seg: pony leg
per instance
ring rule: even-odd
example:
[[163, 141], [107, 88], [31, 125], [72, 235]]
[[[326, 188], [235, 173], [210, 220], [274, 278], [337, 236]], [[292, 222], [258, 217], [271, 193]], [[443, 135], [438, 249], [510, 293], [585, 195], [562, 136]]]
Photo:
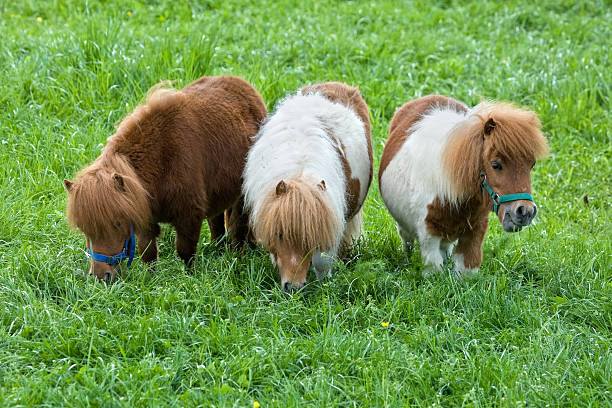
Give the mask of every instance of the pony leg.
[[148, 231], [142, 232], [138, 235], [138, 250], [142, 261], [146, 263], [150, 263], [157, 260], [158, 256], [158, 251], [157, 244], [156, 240], [160, 233], [160, 228], [158, 223], [151, 225]]
[[221, 240], [225, 234], [225, 219], [224, 212], [215, 216], [208, 218], [207, 221], [209, 228], [212, 242], [216, 242]]
[[249, 218], [248, 214], [244, 209], [244, 201], [242, 195], [237, 202], [227, 211], [228, 227], [228, 231], [232, 241], [236, 244], [240, 245], [252, 242], [249, 225]]
[[454, 272], [457, 277], [466, 277], [475, 275], [477, 273], [482, 262], [482, 247], [487, 228], [487, 223], [486, 220], [479, 228], [469, 231], [460, 237], [459, 239], [453, 255], [454, 265]]
[[426, 233], [423, 237], [419, 239], [421, 253], [425, 267], [423, 274], [426, 277], [432, 275], [441, 271], [444, 263], [444, 257], [441, 248], [441, 238]]
[[200, 234], [202, 222], [202, 218], [198, 218], [197, 220], [192, 219], [183, 223], [175, 225], [176, 231], [176, 248], [178, 254], [188, 268], [192, 266], [195, 256]]
[[361, 236], [362, 232], [362, 219], [363, 221], [362, 209], [360, 209], [347, 223], [345, 227], [339, 253], [341, 258], [345, 258], [349, 254], [351, 249], [358, 241]]
[[441, 240], [440, 247], [440, 249], [442, 256], [445, 261], [450, 258], [454, 248], [456, 242], [453, 241]]
[[416, 238], [415, 234], [407, 229], [403, 228], [398, 224], [397, 225], [397, 229], [402, 240], [403, 244], [404, 252], [408, 255], [412, 252], [413, 248], [414, 240]]

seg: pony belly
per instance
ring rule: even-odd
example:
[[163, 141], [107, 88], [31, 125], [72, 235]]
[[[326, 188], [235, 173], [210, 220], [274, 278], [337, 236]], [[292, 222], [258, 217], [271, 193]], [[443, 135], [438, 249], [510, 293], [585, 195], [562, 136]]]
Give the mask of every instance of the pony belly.
[[427, 227], [426, 219], [428, 214], [428, 206], [434, 199], [433, 195], [423, 191], [419, 191], [404, 179], [396, 176], [387, 170], [381, 178], [381, 195], [389, 211], [396, 222], [405, 247], [409, 246], [405, 239], [413, 237], [419, 240], [421, 256], [426, 267], [424, 274], [428, 275], [440, 271], [445, 261], [450, 254], [455, 243], [454, 241], [449, 241], [440, 236], [432, 234]]
[[430, 200], [425, 192], [419, 191], [413, 186], [409, 182], [401, 173], [392, 162], [382, 176], [380, 182], [380, 190], [383, 201], [392, 216], [400, 228], [408, 232], [421, 236], [422, 232], [421, 230], [425, 225], [425, 220], [427, 213], [427, 205]]

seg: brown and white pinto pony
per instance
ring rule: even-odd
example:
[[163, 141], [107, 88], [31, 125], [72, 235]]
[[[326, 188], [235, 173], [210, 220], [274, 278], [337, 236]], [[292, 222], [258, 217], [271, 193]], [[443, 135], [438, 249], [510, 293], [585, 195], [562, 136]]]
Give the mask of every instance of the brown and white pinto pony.
[[280, 103], [261, 129], [249, 153], [244, 175], [244, 187], [245, 203], [251, 215], [251, 223], [256, 240], [269, 251], [273, 263], [279, 268], [282, 290], [291, 291], [304, 287], [311, 262], [319, 279], [328, 275], [337, 254], [343, 255], [361, 234], [361, 209], [372, 179], [372, 153], [368, 107], [357, 89], [341, 83], [331, 82], [305, 87]]
[[[540, 131], [540, 121], [534, 112], [517, 108], [511, 104], [484, 102], [470, 109], [462, 103], [444, 96], [431, 95], [406, 103], [394, 115], [389, 130], [390, 134], [381, 159], [379, 181], [382, 198], [397, 224], [405, 249], [409, 251], [415, 238], [419, 240], [421, 253], [426, 267], [425, 274], [441, 270], [444, 261], [452, 250], [456, 275], [473, 273], [481, 266], [483, 241], [488, 225], [488, 213], [494, 207], [505, 231], [514, 232], [530, 224], [536, 213], [536, 205], [531, 200], [531, 183], [530, 174], [536, 160], [546, 155], [548, 151], [547, 141]], [[495, 197], [507, 197], [513, 201], [494, 203], [486, 188]]]
[[[110, 137], [101, 155], [92, 164], [80, 171], [74, 181], [63, 180], [68, 193], [67, 216], [70, 224], [86, 235], [89, 252], [103, 256], [111, 256], [120, 252], [132, 228], [138, 239], [138, 249], [144, 262], [150, 262], [158, 259], [156, 240], [160, 232], [159, 223], [170, 223], [176, 230], [176, 248], [181, 259], [189, 266], [194, 258], [203, 220], [207, 219], [213, 241], [220, 238], [226, 233], [224, 213], [227, 209], [229, 235], [236, 242], [245, 241], [248, 233], [248, 218], [243, 212], [241, 194], [242, 174], [248, 150], [267, 112], [260, 94], [247, 82], [236, 77], [203, 77], [179, 91], [158, 86], [150, 91], [145, 103], [137, 108], [121, 122], [114, 135]], [[90, 259], [90, 273], [101, 279], [113, 279], [118, 266]]]

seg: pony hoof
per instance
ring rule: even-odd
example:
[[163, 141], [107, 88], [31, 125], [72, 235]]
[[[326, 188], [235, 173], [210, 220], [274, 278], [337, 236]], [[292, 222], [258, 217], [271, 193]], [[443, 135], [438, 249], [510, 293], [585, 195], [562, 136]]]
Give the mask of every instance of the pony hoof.
[[479, 273], [479, 269], [478, 268], [475, 268], [471, 269], [465, 269], [459, 270], [455, 269], [454, 272], [454, 276], [458, 279], [469, 279], [477, 277]]
[[430, 278], [440, 273], [440, 269], [429, 266], [422, 270], [422, 276], [425, 278]]

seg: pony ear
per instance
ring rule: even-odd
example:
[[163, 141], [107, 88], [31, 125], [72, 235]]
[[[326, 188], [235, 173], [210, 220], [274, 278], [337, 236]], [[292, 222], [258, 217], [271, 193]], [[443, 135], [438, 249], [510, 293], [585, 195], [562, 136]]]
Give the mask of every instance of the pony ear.
[[115, 186], [115, 187], [118, 191], [125, 192], [125, 185], [123, 177], [119, 174], [115, 173], [114, 175], [113, 173], [113, 179]]
[[67, 179], [64, 179], [63, 182], [65, 188], [67, 192], [70, 192], [72, 190], [74, 183], [74, 182]]
[[320, 183], [319, 182], [317, 186], [323, 191], [326, 191], [326, 184], [324, 180], [321, 180]]
[[493, 118], [490, 118], [485, 122], [484, 127], [484, 134], [487, 136], [491, 134], [496, 127], [497, 125]]
[[276, 189], [276, 195], [279, 196], [284, 194], [287, 193], [288, 189], [288, 187], [284, 180], [282, 180], [277, 184]]

